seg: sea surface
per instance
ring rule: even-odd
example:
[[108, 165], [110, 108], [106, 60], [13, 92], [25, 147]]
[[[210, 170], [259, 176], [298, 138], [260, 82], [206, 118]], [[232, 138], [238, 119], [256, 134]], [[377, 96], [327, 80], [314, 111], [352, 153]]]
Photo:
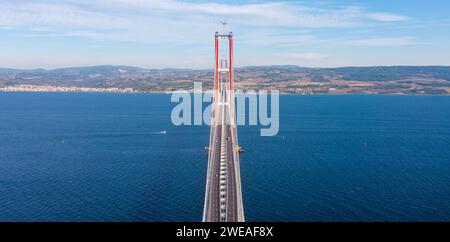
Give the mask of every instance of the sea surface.
[[[209, 126], [174, 126], [169, 118], [174, 104], [170, 102], [170, 95], [162, 94], [58, 93], [0, 93], [0, 221], [200, 221], [202, 216], [206, 174], [207, 154], [203, 148], [209, 144]], [[321, 95], [305, 96], [285, 95], [280, 97], [280, 133], [273, 137], [261, 137], [257, 126], [238, 126], [239, 141], [245, 152], [241, 157], [241, 170], [245, 216], [247, 221], [450, 221], [450, 96], [352, 95]]]

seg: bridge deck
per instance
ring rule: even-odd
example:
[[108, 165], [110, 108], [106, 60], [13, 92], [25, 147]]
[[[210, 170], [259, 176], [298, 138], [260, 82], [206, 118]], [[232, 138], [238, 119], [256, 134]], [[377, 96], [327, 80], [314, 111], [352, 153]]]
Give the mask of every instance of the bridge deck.
[[[208, 162], [208, 172], [206, 188], [205, 203], [203, 221], [208, 222], [237, 222], [244, 221], [239, 165], [239, 154], [235, 147], [237, 147], [237, 139], [236, 126], [224, 123], [215, 125], [211, 128], [211, 132], [210, 148]], [[225, 116], [229, 117], [227, 109], [222, 107], [219, 113]], [[227, 113], [222, 113], [224, 111]]]

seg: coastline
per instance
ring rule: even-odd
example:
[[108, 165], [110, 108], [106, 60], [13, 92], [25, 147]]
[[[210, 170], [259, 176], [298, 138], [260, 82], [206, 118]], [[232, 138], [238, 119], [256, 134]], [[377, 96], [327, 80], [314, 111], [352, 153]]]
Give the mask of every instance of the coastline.
[[[403, 93], [364, 93], [363, 92], [359, 93], [356, 92], [352, 93], [322, 93], [310, 94], [288, 93], [284, 93], [280, 92], [279, 95], [282, 96], [323, 96], [332, 95], [336, 96], [359, 95], [384, 95], [407, 96], [450, 96], [450, 94], [435, 94], [425, 93], [421, 94]], [[169, 92], [159, 91], [149, 91], [143, 92], [145, 91], [126, 92], [100, 91], [8, 91], [0, 90], [0, 93], [69, 93], [86, 93], [119, 94], [165, 94], [170, 95], [168, 94], [177, 93], [174, 91]], [[193, 93], [192, 91], [188, 93]], [[205, 91], [201, 93], [206, 93]]]
[[[103, 88], [87, 87], [65, 86], [51, 86], [29, 85], [18, 85], [14, 86], [4, 86], [0, 87], [0, 92], [34, 93], [99, 93], [144, 94], [170, 94], [182, 91], [186, 91], [189, 93], [199, 92], [205, 93], [212, 92], [212, 90], [196, 90], [192, 89], [184, 90], [173, 90], [169, 91], [157, 90], [146, 90], [148, 91], [125, 87], [121, 88], [117, 87], [107, 87]], [[448, 96], [450, 93], [427, 93], [423, 92], [412, 93], [400, 92], [397, 90], [390, 92], [386, 91], [382, 92], [374, 92], [368, 91], [360, 92], [356, 91], [346, 92], [338, 91], [334, 89], [327, 92], [315, 92], [313, 91], [305, 93], [291, 92], [283, 90], [278, 90], [279, 95], [350, 95], [354, 94], [363, 95], [419, 95]], [[266, 89], [256, 89], [267, 91], [270, 93], [270, 90]], [[246, 90], [241, 90], [237, 89], [236, 91], [248, 91]]]

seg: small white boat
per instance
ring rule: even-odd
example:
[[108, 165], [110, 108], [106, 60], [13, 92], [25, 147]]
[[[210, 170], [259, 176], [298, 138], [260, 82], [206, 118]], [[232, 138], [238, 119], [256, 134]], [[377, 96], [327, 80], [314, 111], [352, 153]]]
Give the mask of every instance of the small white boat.
[[160, 134], [164, 135], [165, 134], [168, 132], [166, 130], [162, 130], [161, 132], [160, 130]]

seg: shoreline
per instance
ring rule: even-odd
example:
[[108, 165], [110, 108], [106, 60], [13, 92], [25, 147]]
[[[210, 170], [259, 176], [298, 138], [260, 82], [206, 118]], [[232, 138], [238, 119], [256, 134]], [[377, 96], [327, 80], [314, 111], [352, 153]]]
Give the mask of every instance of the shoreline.
[[[450, 94], [442, 94], [420, 93], [374, 93], [363, 93], [365, 92], [357, 93], [319, 93], [311, 94], [289, 93], [284, 93], [280, 92], [279, 95], [286, 96], [315, 96], [336, 95], [334, 96], [343, 95], [341, 96], [348, 95], [384, 95], [407, 96], [450, 96]], [[141, 91], [127, 92], [123, 92], [117, 91], [119, 92], [109, 91], [26, 91], [22, 90], [18, 91], [10, 91], [0, 90], [0, 93], [69, 93], [67, 94], [74, 93], [91, 93], [114, 94], [168, 94], [166, 95], [172, 94], [177, 92], [175, 91], [168, 92], [160, 91], [153, 91], [145, 92]], [[195, 92], [188, 91], [191, 94]], [[206, 91], [201, 93], [207, 93]]]
[[[56, 86], [22, 85], [17, 85], [15, 86], [0, 86], [0, 92], [34, 93], [105, 93], [128, 94], [171, 94], [181, 92], [195, 93], [201, 92], [202, 94], [214, 92], [211, 88], [206, 90], [200, 89], [174, 90], [167, 91], [159, 90], [151, 90], [145, 91], [127, 87], [88, 87], [66, 86]], [[358, 92], [359, 91], [351, 92], [340, 92], [336, 90], [329, 90], [332, 92], [327, 92], [323, 90], [317, 91], [312, 90], [308, 92], [295, 92], [273, 89], [274, 91], [278, 91], [278, 95], [356, 95], [420, 95], [449, 96], [450, 92], [444, 93], [433, 93], [421, 91], [415, 92], [412, 90], [397, 90], [390, 92], [372, 92], [368, 91]], [[250, 90], [242, 90], [238, 89], [234, 92], [246, 92]], [[256, 92], [263, 91], [269, 92], [272, 90], [260, 89]]]

